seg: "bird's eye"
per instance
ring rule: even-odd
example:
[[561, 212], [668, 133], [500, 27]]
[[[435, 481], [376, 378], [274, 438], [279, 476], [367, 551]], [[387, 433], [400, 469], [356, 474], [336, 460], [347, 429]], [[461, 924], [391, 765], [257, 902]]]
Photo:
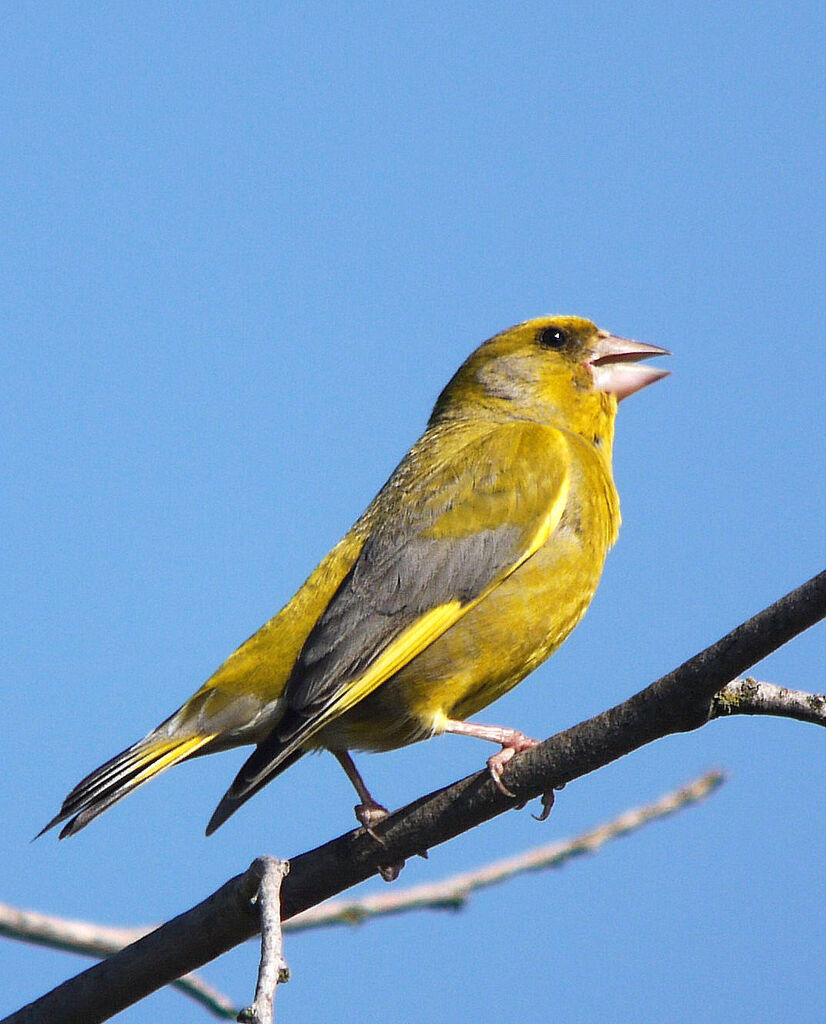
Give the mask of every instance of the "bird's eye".
[[564, 330], [557, 327], [548, 327], [541, 331], [539, 335], [539, 343], [543, 348], [559, 350], [563, 348], [568, 342], [568, 335]]

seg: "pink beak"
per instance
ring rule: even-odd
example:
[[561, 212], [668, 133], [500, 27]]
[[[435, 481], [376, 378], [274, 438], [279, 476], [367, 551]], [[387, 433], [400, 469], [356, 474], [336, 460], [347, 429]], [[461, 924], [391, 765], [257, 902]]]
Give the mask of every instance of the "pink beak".
[[620, 400], [669, 375], [670, 371], [644, 365], [640, 365], [639, 361], [656, 356], [671, 354], [667, 349], [615, 336], [600, 329], [598, 342], [594, 348], [593, 355], [588, 364], [596, 390], [612, 393]]

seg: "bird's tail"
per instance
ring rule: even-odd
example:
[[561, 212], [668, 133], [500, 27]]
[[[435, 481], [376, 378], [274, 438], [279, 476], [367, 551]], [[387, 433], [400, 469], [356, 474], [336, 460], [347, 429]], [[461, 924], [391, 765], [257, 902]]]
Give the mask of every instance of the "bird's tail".
[[173, 738], [155, 731], [131, 746], [98, 768], [81, 781], [66, 797], [59, 813], [38, 833], [38, 837], [55, 826], [70, 819], [60, 832], [61, 839], [80, 831], [92, 820], [123, 797], [159, 773], [190, 756], [215, 738], [211, 735], [199, 735], [182, 738]]
[[[210, 835], [233, 814], [236, 810], [269, 782], [296, 762], [306, 751], [301, 747], [287, 751], [283, 750], [283, 745], [279, 746], [275, 737], [271, 736], [268, 740], [258, 746], [242, 767], [230, 788], [221, 799], [206, 828], [206, 836]], [[274, 745], [283, 756], [279, 757], [274, 756], [273, 750]]]

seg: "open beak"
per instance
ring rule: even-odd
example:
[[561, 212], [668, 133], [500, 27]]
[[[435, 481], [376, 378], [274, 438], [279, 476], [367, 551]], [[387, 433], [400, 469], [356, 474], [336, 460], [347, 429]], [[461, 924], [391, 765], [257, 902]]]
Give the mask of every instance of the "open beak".
[[600, 330], [599, 338], [588, 364], [596, 390], [612, 393], [620, 400], [669, 375], [670, 371], [645, 365], [640, 365], [640, 361], [656, 356], [671, 354], [667, 349], [615, 336]]

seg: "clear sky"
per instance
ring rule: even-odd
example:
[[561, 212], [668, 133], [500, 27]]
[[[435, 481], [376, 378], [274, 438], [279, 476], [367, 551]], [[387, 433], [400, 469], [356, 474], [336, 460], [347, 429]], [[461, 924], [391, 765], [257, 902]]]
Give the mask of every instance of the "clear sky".
[[[475, 344], [512, 323], [549, 312], [584, 314], [610, 330], [672, 349], [672, 377], [622, 404], [614, 462], [625, 522], [591, 611], [563, 650], [481, 719], [545, 736], [626, 697], [824, 567], [825, 264], [823, 3], [165, 4], [136, 4], [13, 4], [3, 14], [0, 274], [4, 701], [0, 790], [0, 900], [75, 917], [128, 925], [166, 919], [199, 900], [261, 853], [291, 856], [351, 828], [352, 792], [332, 757], [307, 758], [259, 795], [208, 841], [202, 829], [242, 759], [240, 751], [181, 766], [126, 800], [72, 841], [31, 840], [78, 778], [158, 723], [287, 598], [360, 512], [423, 426], [437, 392]], [[652, 1022], [822, 1020], [826, 801], [823, 732], [797, 723], [743, 718], [656, 744], [565, 790], [546, 824], [514, 812], [408, 866], [399, 884], [425, 881], [579, 831], [719, 765], [731, 780], [710, 802], [551, 875], [528, 877], [480, 896], [460, 915], [424, 915], [292, 938], [286, 947], [294, 978], [278, 998], [283, 1021], [421, 1020], [459, 1024], [499, 1019]], [[479, 742], [452, 737], [359, 761], [378, 797], [395, 807], [479, 767], [491, 750]], [[10, 1011], [85, 966], [85, 960], [1, 940], [0, 1011]], [[760, 677], [809, 689], [824, 689], [822, 626], [759, 666]], [[242, 1003], [252, 995], [257, 949], [249, 945], [206, 968], [206, 976]], [[207, 1018], [169, 990], [122, 1014], [128, 1024]]]

